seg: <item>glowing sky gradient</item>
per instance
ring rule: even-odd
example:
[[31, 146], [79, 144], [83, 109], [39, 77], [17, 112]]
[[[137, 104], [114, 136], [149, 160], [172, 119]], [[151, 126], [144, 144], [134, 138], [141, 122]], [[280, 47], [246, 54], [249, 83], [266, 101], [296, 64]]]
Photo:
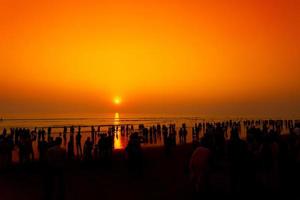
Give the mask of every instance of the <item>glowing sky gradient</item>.
[[[38, 112], [42, 113], [55, 112], [111, 112], [117, 109], [122, 112], [159, 113], [223, 114], [232, 115], [300, 115], [300, 0], [294, 0], [165, 0], [41, 0], [0, 0], [0, 68], [1, 72], [0, 89], [0, 113]], [[113, 100], [118, 95], [122, 100], [122, 105], [115, 107]]]

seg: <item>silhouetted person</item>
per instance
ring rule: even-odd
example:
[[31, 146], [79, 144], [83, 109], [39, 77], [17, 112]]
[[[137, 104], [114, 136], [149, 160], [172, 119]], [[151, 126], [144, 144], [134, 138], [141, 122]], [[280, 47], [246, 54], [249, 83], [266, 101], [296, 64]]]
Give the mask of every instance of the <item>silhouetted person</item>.
[[67, 127], [64, 127], [63, 136], [63, 141], [64, 145], [66, 145], [67, 137]]
[[201, 146], [197, 148], [196, 148], [191, 157], [189, 162], [189, 166], [190, 178], [194, 188], [195, 192], [203, 192], [201, 193], [207, 192], [208, 187], [209, 169], [209, 162], [211, 155], [211, 151], [207, 148]]
[[180, 128], [179, 131], [179, 143], [182, 144], [183, 144], [183, 128]]
[[156, 126], [153, 126], [153, 136], [154, 144], [158, 143], [157, 142], [157, 130]]
[[42, 140], [45, 140], [45, 135], [46, 133], [44, 129], [43, 128], [41, 132]]
[[38, 143], [41, 139], [42, 132], [40, 128], [38, 131]]
[[78, 159], [79, 158], [83, 157], [82, 156], [82, 150], [81, 143], [81, 139], [82, 135], [81, 137], [80, 127], [79, 126], [78, 132], [76, 136], [76, 146]]
[[240, 192], [242, 188], [241, 189], [242, 184], [243, 174], [245, 166], [247, 153], [246, 152], [246, 143], [242, 140], [240, 139], [239, 134], [237, 128], [233, 128], [231, 132], [231, 136], [230, 140], [228, 144], [228, 154], [231, 165], [230, 169], [231, 177], [231, 183], [232, 191], [235, 192]]
[[48, 143], [44, 140], [42, 140], [38, 142], [39, 158], [40, 162], [44, 163], [46, 161], [46, 157], [48, 148]]
[[106, 136], [104, 134], [100, 134], [100, 137], [98, 141], [98, 152], [99, 150], [98, 155], [100, 156], [97, 156], [101, 159], [104, 158], [105, 154], [106, 154], [105, 151], [106, 151], [105, 146], [105, 141], [106, 143], [105, 138]]
[[27, 159], [33, 161], [34, 159], [34, 155], [33, 146], [32, 141], [33, 143], [33, 139], [32, 139], [30, 134], [27, 134], [26, 136], [25, 143], [26, 153]]
[[12, 162], [13, 154], [14, 147], [13, 136], [12, 134], [8, 136], [7, 139], [7, 165], [10, 166], [11, 166]]
[[149, 130], [150, 144], [154, 143], [153, 142], [153, 128], [151, 127], [150, 126]]
[[183, 131], [182, 129], [183, 135], [183, 143], [186, 144], [187, 142], [187, 133], [188, 135], [185, 123], [183, 126]]
[[95, 136], [96, 134], [94, 126], [92, 126], [91, 129], [91, 135], [92, 143], [95, 143]]
[[[61, 147], [62, 141], [60, 137], [56, 138], [54, 142], [54, 146], [48, 149], [47, 154], [47, 166], [48, 173], [46, 173], [45, 182], [45, 199], [57, 199], [64, 199], [64, 192], [65, 188], [64, 177], [64, 167], [66, 159], [66, 151], [65, 149]], [[54, 192], [56, 191], [57, 193]]]
[[11, 166], [12, 160], [12, 152], [14, 145], [13, 146], [12, 136], [6, 136], [6, 132], [5, 134], [0, 135], [0, 169], [5, 169]]
[[141, 172], [142, 168], [142, 151], [139, 138], [138, 135], [138, 133], [134, 133], [130, 135], [130, 139], [126, 148], [126, 150], [128, 157], [129, 170], [132, 172], [137, 172], [137, 173]]
[[168, 136], [168, 128], [164, 125], [163, 124], [162, 131], [164, 145], [166, 145]]
[[51, 127], [48, 127], [48, 141], [51, 136], [51, 131], [52, 131]]
[[21, 137], [19, 141], [18, 139], [19, 156], [19, 162], [22, 164], [26, 162], [26, 151], [25, 142], [25, 138]]
[[70, 138], [68, 144], [68, 153], [67, 151], [68, 159], [70, 160], [74, 160], [74, 156], [75, 158], [74, 153], [74, 136], [72, 132], [70, 135]]
[[18, 145], [19, 145], [20, 129], [17, 128], [15, 131], [15, 137], [14, 141], [15, 139], [15, 144]]
[[270, 187], [274, 182], [275, 180], [272, 179], [276, 178], [272, 176], [273, 166], [273, 160], [272, 149], [271, 138], [266, 132], [265, 134], [260, 147], [261, 165], [261, 169], [263, 173], [263, 177], [262, 175], [263, 181], [262, 179], [264, 187], [268, 189], [272, 189]]
[[141, 129], [143, 130], [144, 142], [147, 143], [148, 143], [148, 129], [146, 128]]
[[168, 156], [166, 157], [171, 156], [174, 145], [174, 141], [172, 140], [174, 140], [172, 135], [170, 135], [165, 138], [166, 143], [165, 141], [165, 148], [164, 146], [165, 150], [165, 155]]
[[73, 134], [75, 133], [75, 129], [74, 126], [71, 126], [70, 129], [70, 133]]
[[92, 160], [92, 153], [93, 147], [93, 143], [90, 139], [90, 137], [88, 137], [84, 145], [84, 160], [88, 160], [86, 161]]
[[[223, 155], [225, 146], [225, 138], [223, 126], [222, 127], [221, 123], [217, 123], [216, 127], [215, 128], [214, 138], [215, 142], [215, 148], [214, 150], [216, 154], [216, 156], [221, 157]], [[236, 131], [238, 131], [238, 127], [236, 127]]]

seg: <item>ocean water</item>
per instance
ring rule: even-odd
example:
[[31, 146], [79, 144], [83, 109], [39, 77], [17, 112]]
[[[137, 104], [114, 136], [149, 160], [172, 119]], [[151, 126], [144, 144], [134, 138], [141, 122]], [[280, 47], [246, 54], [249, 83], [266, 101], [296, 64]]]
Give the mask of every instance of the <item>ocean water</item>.
[[55, 127], [59, 128], [65, 126], [72, 126], [70, 125], [86, 127], [87, 126], [99, 126], [106, 126], [119, 124], [120, 125], [129, 124], [136, 125], [141, 124], [150, 125], [158, 123], [178, 123], [178, 121], [199, 121], [204, 120], [204, 118], [193, 116], [171, 115], [162, 115], [154, 114], [150, 115], [142, 114], [130, 114], [120, 113], [116, 113], [98, 114], [47, 114], [31, 114], [7, 115], [1, 116], [3, 121], [0, 121], [0, 131], [4, 128], [19, 127], [29, 128], [40, 127]]

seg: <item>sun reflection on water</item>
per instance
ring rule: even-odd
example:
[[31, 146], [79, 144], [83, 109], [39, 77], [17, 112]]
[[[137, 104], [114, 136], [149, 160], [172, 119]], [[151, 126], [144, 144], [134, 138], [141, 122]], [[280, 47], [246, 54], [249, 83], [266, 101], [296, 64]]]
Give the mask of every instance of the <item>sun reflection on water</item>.
[[116, 126], [115, 129], [114, 148], [116, 149], [120, 149], [124, 148], [124, 145], [122, 141], [121, 134], [121, 130], [120, 126], [118, 126], [120, 123], [120, 117], [118, 112], [116, 112], [114, 118], [114, 125]]

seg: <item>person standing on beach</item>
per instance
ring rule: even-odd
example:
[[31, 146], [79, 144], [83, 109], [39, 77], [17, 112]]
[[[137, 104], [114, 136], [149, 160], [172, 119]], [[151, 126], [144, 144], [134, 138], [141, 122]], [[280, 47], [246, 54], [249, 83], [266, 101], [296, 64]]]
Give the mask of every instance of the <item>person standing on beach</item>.
[[77, 151], [77, 155], [80, 159], [82, 157], [82, 153], [81, 140], [81, 136], [82, 138], [81, 133], [81, 129], [79, 125], [77, 136], [76, 134], [76, 145]]
[[183, 143], [186, 144], [187, 142], [187, 133], [188, 135], [185, 123], [183, 126], [183, 131], [182, 129], [183, 133]]
[[48, 127], [48, 141], [51, 136], [51, 127]]
[[88, 137], [84, 145], [84, 160], [88, 161], [92, 160], [92, 153], [93, 147], [93, 143], [90, 139], [90, 137]]
[[65, 125], [63, 133], [63, 140], [65, 146], [66, 144], [66, 137], [67, 131], [67, 127]]
[[190, 159], [189, 164], [190, 179], [193, 185], [195, 193], [203, 192], [207, 192], [208, 187], [209, 173], [209, 165], [211, 157], [211, 151], [207, 148], [203, 146], [199, 146], [193, 153]]
[[46, 133], [44, 129], [43, 128], [41, 132], [42, 140], [45, 140], [45, 133]]
[[38, 141], [38, 145], [39, 157], [40, 162], [43, 162], [41, 163], [45, 162], [46, 158], [46, 156], [48, 148], [48, 143], [43, 139], [40, 141]]
[[41, 129], [39, 129], [38, 132], [38, 142], [40, 142], [42, 133]]
[[69, 160], [73, 160], [74, 158], [74, 136], [72, 132], [70, 135], [70, 139], [68, 143], [68, 150], [67, 155], [68, 153], [68, 158]]
[[60, 137], [57, 137], [54, 142], [54, 145], [47, 150], [47, 173], [45, 173], [44, 178], [44, 185], [45, 189], [44, 194], [44, 199], [65, 199], [65, 185], [64, 170], [66, 158], [66, 151], [62, 146], [61, 148], [62, 140]]
[[29, 162], [29, 160], [33, 161], [34, 159], [34, 155], [33, 146], [32, 141], [33, 143], [33, 137], [32, 139], [30, 132], [29, 134], [29, 130], [27, 130], [25, 138], [25, 146], [26, 158]]
[[71, 126], [70, 129], [70, 133], [72, 134], [76, 133], [75, 132], [74, 126]]
[[10, 167], [12, 162], [12, 158], [13, 144], [12, 137], [13, 136], [9, 135], [6, 137], [5, 138], [6, 134], [2, 134], [1, 136], [0, 134], [0, 169], [4, 169]]
[[136, 133], [131, 134], [130, 137], [128, 144], [125, 150], [126, 152], [127, 157], [128, 161], [128, 167], [130, 172], [132, 173], [136, 173], [138, 174], [142, 172], [143, 162], [143, 158], [142, 149], [140, 143], [140, 142], [137, 131]]
[[246, 166], [247, 151], [247, 147], [246, 142], [241, 139], [240, 140], [238, 128], [234, 126], [231, 131], [231, 134], [230, 139], [228, 143], [228, 156], [230, 164], [230, 176], [231, 186], [232, 192], [241, 192], [244, 188], [243, 179], [244, 181], [244, 170]]
[[153, 132], [154, 142], [156, 145], [157, 141], [157, 131], [156, 126], [153, 125]]
[[91, 128], [91, 135], [92, 143], [95, 143], [95, 128], [93, 125]]

